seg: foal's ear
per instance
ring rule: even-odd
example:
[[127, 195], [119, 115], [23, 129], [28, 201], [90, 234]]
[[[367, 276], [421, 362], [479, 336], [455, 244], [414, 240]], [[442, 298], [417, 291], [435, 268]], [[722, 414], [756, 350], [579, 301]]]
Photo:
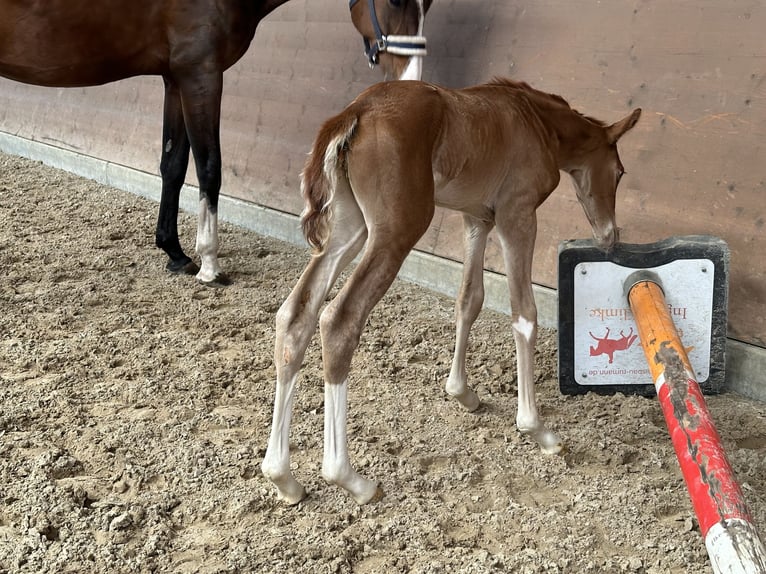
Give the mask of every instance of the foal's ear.
[[632, 128], [637, 122], [641, 114], [641, 108], [637, 108], [630, 114], [624, 118], [606, 128], [607, 138], [610, 144], [616, 143], [622, 135]]

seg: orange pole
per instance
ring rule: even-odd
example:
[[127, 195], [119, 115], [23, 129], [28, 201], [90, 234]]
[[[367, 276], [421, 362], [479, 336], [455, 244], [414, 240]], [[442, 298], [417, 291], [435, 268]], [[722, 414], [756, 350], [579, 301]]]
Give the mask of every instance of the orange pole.
[[698, 384], [688, 357], [669, 312], [659, 278], [650, 271], [638, 271], [627, 278], [624, 286], [629, 303], [638, 327], [639, 337], [652, 374], [658, 397], [711, 561], [715, 573], [766, 574], [766, 550], [754, 526], [740, 487], [736, 481]]
[[652, 281], [641, 281], [632, 286], [629, 295], [629, 302], [638, 327], [639, 336], [647, 358], [652, 376], [655, 383], [668, 367], [681, 370], [681, 374], [686, 371], [693, 373], [687, 353], [680, 340], [674, 323], [668, 311], [663, 292], [659, 284]]

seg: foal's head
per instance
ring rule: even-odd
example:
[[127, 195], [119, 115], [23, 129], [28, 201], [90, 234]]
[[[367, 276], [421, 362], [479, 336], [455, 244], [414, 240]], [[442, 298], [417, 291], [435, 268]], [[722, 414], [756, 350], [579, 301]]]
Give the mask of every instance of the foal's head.
[[[384, 37], [420, 37], [423, 35], [423, 25], [426, 12], [433, 0], [351, 0], [351, 20], [365, 39], [366, 44], [374, 49], [375, 44], [380, 41], [380, 34]], [[422, 55], [406, 56], [409, 39], [399, 38], [397, 43], [404, 45], [390, 48], [381, 47], [380, 51], [370, 57], [371, 65], [380, 64], [386, 78], [419, 80], [422, 72]], [[377, 20], [379, 30], [374, 27]]]
[[587, 118], [582, 118], [591, 124], [591, 128], [582, 133], [583, 137], [577, 142], [568, 142], [571, 155], [563, 169], [571, 175], [574, 181], [578, 199], [584, 210], [592, 228], [594, 237], [602, 248], [607, 249], [613, 246], [619, 239], [619, 231], [616, 225], [615, 214], [616, 191], [620, 180], [625, 171], [619, 157], [617, 143], [620, 137], [634, 126], [640, 117], [640, 107], [621, 120], [608, 126]]

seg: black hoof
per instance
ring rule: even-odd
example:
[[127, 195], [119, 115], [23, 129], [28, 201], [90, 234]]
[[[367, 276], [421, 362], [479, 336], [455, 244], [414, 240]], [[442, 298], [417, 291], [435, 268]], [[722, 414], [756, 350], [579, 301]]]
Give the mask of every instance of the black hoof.
[[166, 268], [170, 273], [185, 275], [196, 275], [199, 271], [199, 267], [192, 260], [187, 258], [185, 261], [176, 261], [170, 260], [167, 264]]
[[201, 284], [207, 287], [216, 288], [222, 288], [232, 285], [233, 281], [227, 274], [223, 273], [219, 273], [212, 281], [200, 281]]

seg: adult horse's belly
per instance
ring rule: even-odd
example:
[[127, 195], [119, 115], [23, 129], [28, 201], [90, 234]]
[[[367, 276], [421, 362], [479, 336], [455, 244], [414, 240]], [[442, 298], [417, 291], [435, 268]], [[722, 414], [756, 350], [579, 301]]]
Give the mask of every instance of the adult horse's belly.
[[157, 6], [163, 6], [163, 2], [149, 3], [155, 6], [141, 7], [142, 2], [129, 3], [112, 0], [101, 0], [97, 2], [78, 0], [47, 0], [43, 2], [18, 2], [14, 0], [0, 0], [0, 75], [15, 80], [36, 85], [66, 87], [101, 84], [136, 75], [162, 72], [162, 60], [167, 58], [167, 42], [163, 40], [160, 25], [161, 19]]

